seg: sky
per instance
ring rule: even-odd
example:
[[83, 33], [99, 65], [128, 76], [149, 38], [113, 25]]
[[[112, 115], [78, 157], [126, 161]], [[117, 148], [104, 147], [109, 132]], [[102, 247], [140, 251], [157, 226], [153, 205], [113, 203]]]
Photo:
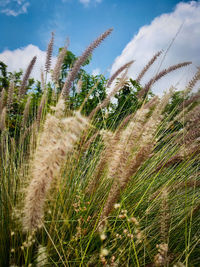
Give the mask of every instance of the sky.
[[58, 48], [63, 46], [68, 36], [70, 43], [69, 49], [79, 57], [84, 50], [96, 37], [109, 28], [114, 28], [112, 33], [94, 52], [91, 64], [87, 67], [87, 71], [94, 74], [102, 73], [108, 77], [117, 69], [128, 61], [135, 60], [128, 74], [133, 80], [152, 56], [158, 51], [163, 50], [163, 54], [147, 74], [141, 84], [145, 84], [149, 78], [160, 70], [169, 66], [175, 64], [185, 61], [193, 61], [192, 65], [186, 68], [179, 70], [164, 78], [153, 87], [155, 93], [161, 94], [165, 89], [169, 88], [172, 84], [181, 89], [189, 80], [195, 72], [200, 64], [200, 1], [155, 0], [55, 0], [0, 0], [0, 60], [6, 63], [9, 71], [25, 70], [32, 57], [37, 55], [37, 62], [32, 75], [39, 79], [41, 67], [45, 64], [45, 52], [53, 30], [55, 33], [55, 43], [52, 63], [55, 63]]

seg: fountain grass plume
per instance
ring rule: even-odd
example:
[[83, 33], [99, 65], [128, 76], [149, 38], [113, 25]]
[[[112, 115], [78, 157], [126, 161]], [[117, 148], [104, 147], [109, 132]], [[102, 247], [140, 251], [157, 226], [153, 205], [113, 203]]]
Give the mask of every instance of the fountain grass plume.
[[121, 193], [126, 187], [132, 177], [138, 170], [142, 165], [150, 156], [152, 151], [153, 151], [155, 134], [158, 126], [162, 119], [161, 114], [168, 102], [174, 90], [170, 89], [169, 93], [166, 93], [159, 102], [156, 107], [153, 111], [151, 116], [148, 120], [146, 116], [149, 111], [149, 108], [144, 109], [144, 107], [142, 107], [137, 111], [133, 121], [131, 121], [125, 129], [121, 131], [121, 133], [119, 141], [114, 148], [113, 155], [109, 162], [108, 172], [107, 176], [113, 180], [111, 188], [101, 214], [99, 228], [101, 228], [105, 223], [106, 219], [110, 213], [113, 209], [115, 203], [117, 203]]
[[160, 51], [156, 53], [150, 60], [147, 64], [142, 70], [137, 77], [136, 80], [137, 83], [140, 83], [141, 80], [145, 74], [151, 66], [162, 53], [164, 51]]
[[[135, 114], [130, 114], [126, 117], [125, 117], [117, 129], [117, 133], [118, 133], [128, 124], [131, 119], [133, 119], [134, 116], [135, 118]], [[159, 99], [158, 100], [158, 96], [154, 96], [150, 101], [144, 104], [144, 109], [151, 109], [153, 107], [157, 104]]]
[[31, 97], [29, 96], [26, 102], [26, 103], [23, 114], [22, 123], [22, 127], [25, 128], [28, 118], [29, 114], [30, 105], [31, 101]]
[[126, 187], [131, 178], [132, 175], [137, 172], [137, 171], [144, 161], [149, 157], [149, 153], [152, 149], [152, 144], [148, 144], [148, 145], [141, 147], [137, 154], [136, 153], [135, 157], [129, 162], [130, 164], [128, 169], [127, 160], [127, 153], [122, 152], [120, 166], [119, 164], [117, 168], [119, 172], [120, 169], [120, 174], [122, 174], [122, 176], [115, 177], [115, 179], [112, 186], [105, 204], [102, 211], [100, 218], [100, 228], [101, 228], [109, 214], [111, 213], [114, 207], [114, 204], [118, 202], [121, 193]]
[[116, 71], [110, 78], [107, 83], [107, 87], [110, 87], [113, 82], [119, 75], [119, 74], [127, 68], [131, 66], [134, 62], [134, 60], [130, 61], [126, 63], [118, 69]]
[[47, 100], [47, 97], [46, 92], [44, 92], [41, 99], [40, 104], [38, 108], [36, 120], [37, 120], [38, 127], [39, 127], [42, 116], [43, 111]]
[[[126, 186], [130, 178], [129, 174], [130, 170], [129, 166], [130, 161], [131, 153], [130, 149], [132, 149], [131, 143], [137, 143], [137, 140], [141, 134], [141, 130], [144, 125], [146, 115], [149, 111], [141, 109], [136, 112], [135, 121], [130, 122], [126, 129], [122, 131], [120, 135], [117, 135], [117, 139], [113, 140], [112, 153], [107, 155], [109, 155], [109, 160], [107, 157], [108, 165], [108, 173], [107, 175], [109, 179], [113, 180], [113, 184], [109, 193], [108, 198], [106, 202], [102, 212], [100, 221], [104, 221], [109, 214], [112, 210], [119, 197], [121, 192]], [[132, 172], [137, 170], [139, 162], [142, 158], [141, 152], [145, 149], [138, 153], [138, 158], [134, 158], [135, 162], [131, 162], [132, 164], [131, 168]], [[104, 154], [103, 157], [104, 160]]]
[[110, 35], [113, 29], [109, 29], [102, 34], [94, 41], [89, 45], [89, 46], [84, 52], [76, 61], [64, 84], [62, 91], [62, 94], [64, 98], [67, 98], [69, 94], [72, 84], [77, 75], [80, 68], [92, 53], [95, 48], [99, 46], [102, 41], [109, 35]]
[[44, 206], [47, 194], [55, 177], [57, 176], [65, 160], [67, 154], [73, 150], [75, 144], [79, 139], [82, 132], [88, 124], [88, 120], [82, 116], [79, 112], [75, 112], [75, 116], [71, 117], [63, 118], [58, 115], [63, 114], [64, 100], [60, 99], [56, 107], [55, 115], [48, 114], [44, 124], [44, 128], [41, 134], [31, 166], [31, 170], [30, 175], [32, 179], [27, 189], [24, 208], [24, 216], [23, 220], [24, 230], [29, 231], [36, 229], [41, 225], [44, 212]]
[[94, 193], [97, 188], [103, 174], [108, 165], [108, 163], [112, 158], [113, 154], [115, 151], [115, 147], [119, 140], [117, 139], [116, 135], [111, 132], [103, 130], [102, 130], [97, 134], [101, 134], [102, 140], [103, 138], [104, 146], [105, 146], [98, 163], [93, 176], [92, 179], [90, 179], [89, 183], [86, 189], [86, 193], [90, 194], [90, 195]]
[[1, 92], [0, 101], [0, 115], [5, 105], [5, 92], [6, 94], [4, 87]]
[[166, 75], [171, 72], [176, 70], [177, 69], [190, 65], [193, 62], [184, 62], [182, 63], [181, 63], [171, 66], [168, 68], [163, 70], [157, 74], [151, 79], [150, 80], [144, 87], [141, 91], [138, 92], [138, 97], [141, 98], [146, 95], [153, 84]]
[[60, 71], [62, 67], [63, 62], [67, 52], [67, 49], [69, 45], [69, 39], [67, 39], [67, 43], [66, 44], [61, 50], [59, 53], [52, 75], [52, 79], [55, 83], [56, 84], [58, 83], [60, 75]]
[[44, 72], [42, 68], [41, 69], [41, 74], [40, 72], [41, 78], [41, 87], [43, 91], [44, 91], [46, 87], [45, 83]]
[[45, 69], [46, 75], [49, 71], [51, 66], [51, 62], [53, 50], [54, 40], [54, 32], [52, 32], [51, 35], [52, 35], [50, 41], [48, 45], [46, 56]]
[[48, 259], [47, 248], [41, 245], [39, 245], [37, 255], [37, 261], [36, 259], [37, 264], [36, 267], [42, 267], [48, 265]]
[[4, 107], [0, 115], [0, 130], [3, 131], [6, 127], [6, 115], [7, 111], [6, 113], [6, 107]]
[[9, 85], [8, 91], [7, 104], [7, 109], [10, 110], [13, 103], [14, 91], [14, 83], [12, 80]]
[[23, 97], [24, 94], [25, 96], [27, 83], [31, 73], [36, 61], [37, 57], [35, 55], [29, 64], [23, 78], [21, 85], [19, 89], [19, 98], [20, 100], [22, 96]]
[[194, 76], [193, 77], [186, 86], [186, 91], [185, 89], [186, 93], [191, 92], [193, 88], [194, 88], [196, 84], [200, 79], [200, 68], [198, 68], [198, 69]]
[[160, 220], [161, 234], [162, 242], [164, 243], [168, 243], [169, 234], [170, 216], [169, 204], [168, 202], [169, 194], [167, 188], [164, 188], [161, 193], [161, 216]]
[[200, 92], [198, 92], [196, 93], [190, 97], [190, 98], [183, 101], [183, 104], [182, 102], [179, 108], [181, 111], [184, 107], [185, 108], [194, 103], [199, 101], [200, 99]]

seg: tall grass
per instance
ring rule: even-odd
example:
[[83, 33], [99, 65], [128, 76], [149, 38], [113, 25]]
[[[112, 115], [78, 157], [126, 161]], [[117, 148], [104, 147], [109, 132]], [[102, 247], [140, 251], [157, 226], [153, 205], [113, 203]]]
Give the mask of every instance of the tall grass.
[[[9, 124], [9, 111], [13, 97], [13, 87], [11, 83], [7, 103], [1, 97], [0, 186], [0, 266], [150, 266], [200, 266], [200, 204], [199, 195], [200, 191], [199, 162], [199, 98], [194, 96], [175, 106], [169, 115], [164, 111], [173, 94], [172, 89], [161, 98], [155, 97], [145, 104], [146, 99], [142, 99], [135, 113], [125, 118], [115, 130], [108, 129], [98, 130], [95, 114], [99, 109], [105, 109], [110, 99], [124, 83], [126, 72], [112, 93], [92, 111], [88, 118], [81, 115], [81, 110], [70, 110], [64, 100], [76, 75], [77, 71], [91, 52], [112, 30], [109, 30], [99, 37], [78, 60], [71, 72], [57, 101], [49, 97], [45, 85], [38, 111], [34, 105], [30, 106], [30, 98], [25, 98], [25, 102], [20, 131], [11, 135], [7, 128]], [[53, 41], [52, 35], [46, 66], [46, 75], [49, 70]], [[19, 95], [25, 94], [24, 80]], [[148, 85], [148, 89], [156, 79], [152, 78]], [[174, 122], [182, 124], [182, 130], [180, 130]], [[151, 65], [160, 54], [160, 52], [154, 56]], [[138, 79], [142, 79], [148, 65]], [[56, 68], [56, 78], [60, 69]], [[128, 67], [133, 62], [129, 62], [124, 69]], [[30, 113], [33, 119], [29, 120]], [[197, 74], [194, 79], [196, 84]], [[4, 109], [7, 104], [8, 110]]]

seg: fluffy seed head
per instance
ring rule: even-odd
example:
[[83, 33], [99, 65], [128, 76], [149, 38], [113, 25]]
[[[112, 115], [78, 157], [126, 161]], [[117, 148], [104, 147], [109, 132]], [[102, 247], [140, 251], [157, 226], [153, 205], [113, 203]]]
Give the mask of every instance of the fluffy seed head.
[[53, 51], [54, 39], [54, 34], [52, 31], [51, 36], [52, 34], [50, 41], [48, 45], [46, 56], [45, 69], [46, 73], [48, 73], [50, 69], [51, 65], [51, 60]]
[[19, 100], [26, 92], [26, 86], [31, 73], [36, 61], [37, 57], [35, 55], [29, 64], [25, 73], [22, 81], [21, 86], [19, 89]]
[[140, 73], [136, 79], [136, 82], [139, 83], [145, 74], [151, 66], [162, 53], [162, 51], [160, 51], [156, 53], [147, 64]]
[[182, 62], [184, 63], [180, 63], [169, 67], [170, 68], [165, 69], [159, 73], [157, 74], [151, 79], [150, 80], [138, 94], [138, 97], [141, 98], [148, 92], [152, 85], [164, 76], [171, 72], [176, 70], [177, 69], [184, 67], [192, 63], [193, 62]]
[[73, 117], [63, 118], [59, 118], [60, 111], [63, 107], [62, 103], [58, 103], [60, 107], [56, 107], [56, 116], [48, 114], [44, 125], [44, 129], [40, 137], [35, 154], [33, 160], [30, 174], [32, 178], [27, 190], [25, 201], [24, 214], [24, 220], [23, 222], [25, 230], [32, 230], [37, 228], [41, 225], [44, 212], [44, 207], [46, 196], [51, 186], [52, 182], [59, 172], [67, 154], [72, 151], [75, 144], [79, 139], [80, 135], [87, 125], [88, 121], [77, 112], [75, 114]]
[[99, 46], [99, 45], [112, 31], [112, 29], [109, 29], [102, 34], [94, 41], [90, 44], [90, 45], [84, 52], [76, 61], [70, 73], [69, 73], [62, 90], [62, 94], [64, 97], [68, 97], [72, 83], [76, 77], [80, 68], [92, 53], [95, 48]]

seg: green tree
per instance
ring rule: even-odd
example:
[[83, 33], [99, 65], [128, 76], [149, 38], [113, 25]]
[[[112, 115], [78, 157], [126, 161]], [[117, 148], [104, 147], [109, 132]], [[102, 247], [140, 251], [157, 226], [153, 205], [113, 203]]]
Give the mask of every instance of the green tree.
[[0, 62], [0, 69], [1, 73], [0, 80], [0, 90], [1, 92], [3, 88], [7, 89], [9, 85], [7, 73], [7, 65], [1, 61]]
[[130, 78], [118, 92], [115, 96], [115, 101], [114, 99], [113, 104], [110, 105], [110, 110], [107, 122], [108, 127], [113, 126], [111, 127], [116, 128], [125, 117], [134, 112], [141, 106], [142, 102], [138, 99], [137, 95], [140, 90], [141, 90], [141, 86], [134, 80]]

